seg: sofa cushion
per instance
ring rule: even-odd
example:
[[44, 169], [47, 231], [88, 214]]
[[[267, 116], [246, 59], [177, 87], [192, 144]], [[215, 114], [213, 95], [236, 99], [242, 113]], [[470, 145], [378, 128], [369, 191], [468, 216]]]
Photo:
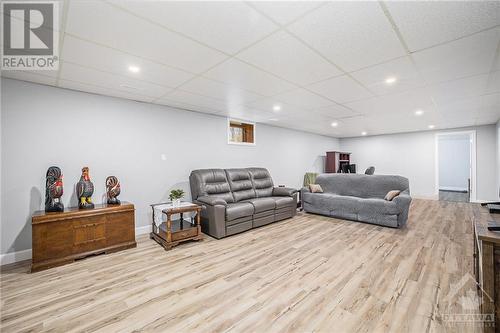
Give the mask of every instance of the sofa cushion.
[[276, 203], [274, 199], [270, 197], [266, 197], [268, 198], [258, 198], [248, 199], [241, 202], [247, 202], [251, 203], [254, 207], [255, 213], [258, 213], [266, 211], [273, 210], [276, 208]]
[[337, 213], [334, 216], [341, 216], [343, 212], [347, 212], [357, 214], [359, 207], [360, 198], [348, 196], [342, 196], [334, 194], [326, 193], [309, 193], [304, 194], [303, 199], [304, 201], [323, 210]]
[[194, 201], [199, 197], [205, 196], [218, 197], [229, 203], [234, 202], [233, 194], [231, 192], [230, 186], [227, 179], [225, 171], [221, 169], [201, 169], [192, 171], [190, 177], [190, 183], [192, 198]]
[[397, 190], [404, 191], [409, 189], [409, 183], [408, 179], [400, 176], [380, 175], [348, 174], [321, 174], [316, 179], [316, 183], [320, 185], [325, 193], [329, 193], [338, 195], [365, 198], [379, 198], [383, 199], [389, 190]]
[[366, 199], [360, 199], [359, 203], [360, 203], [358, 212], [364, 215], [392, 215], [399, 214], [400, 210], [396, 203], [392, 201], [388, 201], [383, 199], [373, 198]]
[[238, 202], [246, 199], [255, 198], [256, 196], [255, 192], [249, 171], [246, 169], [225, 169], [226, 175], [231, 190], [235, 201]]
[[276, 207], [276, 209], [278, 209], [286, 207], [290, 207], [296, 205], [296, 200], [294, 203], [294, 198], [292, 197], [270, 197], [275, 201]]
[[250, 216], [254, 214], [254, 207], [251, 203], [245, 202], [240, 202], [236, 203], [232, 203], [227, 205], [226, 208], [226, 220], [229, 221], [239, 218]]
[[257, 197], [267, 197], [272, 196], [272, 193], [274, 185], [270, 174], [267, 169], [263, 168], [249, 168], [247, 169], [250, 174], [254, 189]]

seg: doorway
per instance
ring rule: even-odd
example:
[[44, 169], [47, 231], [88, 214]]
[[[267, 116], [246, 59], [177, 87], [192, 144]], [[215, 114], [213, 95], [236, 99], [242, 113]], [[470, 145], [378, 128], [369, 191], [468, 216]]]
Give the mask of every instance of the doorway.
[[476, 140], [476, 135], [475, 131], [464, 131], [462, 132], [454, 132], [440, 133], [436, 134], [436, 191], [440, 201], [467, 202], [476, 201], [476, 148], [475, 144]]

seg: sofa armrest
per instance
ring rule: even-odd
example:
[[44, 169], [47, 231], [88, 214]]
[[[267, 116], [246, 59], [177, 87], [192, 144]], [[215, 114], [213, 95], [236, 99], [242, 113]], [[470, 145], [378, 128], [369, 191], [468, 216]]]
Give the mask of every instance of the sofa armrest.
[[398, 226], [400, 227], [406, 224], [408, 218], [409, 210], [412, 199], [408, 191], [403, 191], [397, 196], [393, 199], [393, 202], [397, 205], [401, 212], [398, 217]]
[[202, 205], [201, 218], [201, 227], [203, 232], [209, 235], [218, 239], [222, 238], [226, 236], [226, 227], [225, 216], [226, 206], [217, 204], [213, 205], [207, 204], [197, 200], [195, 202]]
[[392, 200], [393, 201], [395, 202], [398, 207], [408, 207], [410, 204], [412, 199], [411, 199], [410, 195], [405, 193], [401, 193]]
[[310, 188], [307, 186], [305, 186], [301, 188], [300, 191], [301, 193], [305, 193], [310, 192]]
[[218, 205], [227, 206], [227, 202], [223, 199], [218, 197], [205, 196], [201, 196], [202, 197], [198, 197], [196, 200], [202, 203], [212, 206]]
[[272, 193], [273, 196], [288, 196], [290, 197], [294, 195], [297, 191], [296, 189], [284, 187], [274, 187]]

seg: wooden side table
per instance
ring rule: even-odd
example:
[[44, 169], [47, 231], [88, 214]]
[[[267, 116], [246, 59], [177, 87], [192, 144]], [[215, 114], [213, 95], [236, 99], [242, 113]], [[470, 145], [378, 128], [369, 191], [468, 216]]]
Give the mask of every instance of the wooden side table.
[[[153, 209], [153, 214], [152, 231], [149, 238], [153, 239], [165, 248], [165, 250], [169, 250], [183, 242], [193, 240], [203, 240], [203, 234], [201, 233], [200, 218], [202, 206], [191, 203], [182, 203], [183, 206], [175, 207], [170, 204], [159, 204], [151, 205]], [[158, 207], [162, 208], [161, 212], [167, 216], [167, 221], [157, 225], [155, 221], [155, 211]], [[196, 216], [189, 221], [184, 219], [184, 214], [189, 212], [196, 213]], [[171, 219], [174, 214], [180, 214], [180, 218], [176, 220]]]

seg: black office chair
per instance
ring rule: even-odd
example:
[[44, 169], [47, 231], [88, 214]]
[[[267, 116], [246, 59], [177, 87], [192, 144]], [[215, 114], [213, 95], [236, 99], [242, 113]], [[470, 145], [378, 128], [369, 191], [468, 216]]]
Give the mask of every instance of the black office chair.
[[365, 172], [366, 175], [373, 175], [375, 171], [375, 167], [371, 166], [372, 167], [367, 168]]

